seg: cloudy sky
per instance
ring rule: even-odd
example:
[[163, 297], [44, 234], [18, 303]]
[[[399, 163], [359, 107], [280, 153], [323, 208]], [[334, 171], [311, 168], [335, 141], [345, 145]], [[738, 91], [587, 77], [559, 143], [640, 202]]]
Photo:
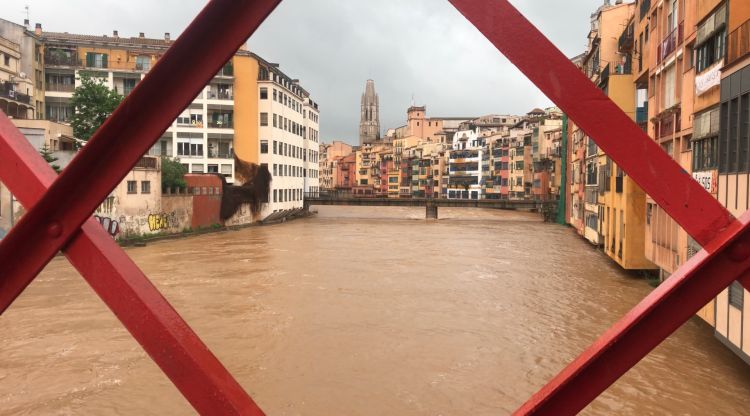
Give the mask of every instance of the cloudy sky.
[[[427, 106], [428, 116], [477, 116], [490, 113], [523, 114], [532, 108], [550, 106], [550, 102], [529, 82], [467, 21], [445, 0], [285, 0], [249, 40], [250, 49], [269, 61], [280, 63], [282, 70], [293, 78], [298, 78], [321, 106], [321, 138], [325, 141], [336, 139], [357, 143], [360, 97], [368, 78], [374, 79], [380, 99], [382, 130], [405, 124], [406, 110], [412, 102]], [[174, 36], [182, 31], [197, 12], [206, 4], [205, 0], [4, 0], [0, 17], [22, 23], [28, 4], [31, 23], [41, 22], [45, 30], [100, 35], [119, 30], [120, 36], [137, 36], [138, 32], [145, 32], [147, 37], [161, 37], [167, 31]], [[512, 0], [516, 6], [570, 57], [585, 50], [590, 15], [604, 0]]]

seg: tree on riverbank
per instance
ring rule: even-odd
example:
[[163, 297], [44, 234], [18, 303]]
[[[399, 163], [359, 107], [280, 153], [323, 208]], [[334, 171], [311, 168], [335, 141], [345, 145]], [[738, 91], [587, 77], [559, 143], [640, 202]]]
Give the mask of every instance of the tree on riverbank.
[[94, 133], [112, 113], [123, 100], [123, 96], [119, 95], [116, 91], [109, 88], [99, 77], [95, 77], [85, 72], [81, 72], [80, 77], [80, 85], [75, 90], [71, 99], [71, 105], [73, 109], [73, 114], [70, 121], [73, 131], [74, 136], [79, 139], [84, 141], [88, 141]]

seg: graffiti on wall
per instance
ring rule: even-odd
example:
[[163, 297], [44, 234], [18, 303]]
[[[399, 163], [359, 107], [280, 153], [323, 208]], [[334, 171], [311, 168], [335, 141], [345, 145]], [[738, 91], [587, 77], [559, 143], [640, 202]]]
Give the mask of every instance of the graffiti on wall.
[[94, 215], [94, 219], [98, 221], [102, 226], [113, 238], [117, 236], [120, 232], [120, 227], [118, 221], [110, 218], [97, 215]]
[[154, 231], [167, 230], [171, 228], [178, 227], [178, 222], [177, 217], [175, 212], [170, 213], [165, 213], [149, 214], [148, 219], [148, 225], [150, 231]]

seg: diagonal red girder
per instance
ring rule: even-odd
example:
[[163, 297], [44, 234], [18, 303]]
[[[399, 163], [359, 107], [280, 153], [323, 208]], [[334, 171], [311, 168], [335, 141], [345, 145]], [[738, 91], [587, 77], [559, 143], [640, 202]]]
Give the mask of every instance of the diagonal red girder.
[[554, 415], [574, 414], [580, 411], [733, 281], [741, 278], [750, 267], [750, 236], [747, 231], [750, 212], [739, 222], [656, 144], [539, 31], [506, 0], [449, 0], [470, 21], [515, 65], [583, 130], [640, 186], [705, 249], [689, 261], [610, 329], [588, 349], [518, 410], [515, 414]]
[[448, 0], [485, 35], [487, 39], [578, 125], [610, 157], [677, 222], [703, 247], [734, 220], [732, 215], [665, 152], [613, 102], [598, 88], [561, 52], [507, 0]]
[[[588, 350], [517, 412], [525, 414], [572, 414], [581, 409], [665, 338], [731, 281], [742, 275], [749, 267], [750, 239], [744, 232], [750, 220], [746, 215], [738, 222], [684, 173], [681, 178], [677, 165], [656, 146], [611, 102], [505, 0], [450, 0], [470, 20], [536, 84], [590, 135], [597, 137], [597, 143], [607, 153], [705, 248], [610, 330]], [[185, 361], [191, 366], [192, 353], [207, 354], [202, 359], [215, 361], [216, 368], [202, 367], [197, 362], [192, 364], [209, 389], [231, 377], [134, 265], [97, 224], [90, 222], [77, 229], [124, 173], [102, 192], [112, 175], [103, 168], [108, 180], [93, 180], [93, 191], [84, 193], [85, 200], [70, 210], [51, 206], [59, 200], [49, 196], [75, 190], [75, 178], [87, 178], [81, 172], [85, 167], [122, 169], [103, 143], [74, 174], [64, 173], [26, 218], [36, 211], [60, 215], [46, 218], [37, 213], [35, 223], [26, 226], [45, 242], [45, 252], [59, 249], [70, 236], [74, 238], [65, 252], [94, 288], [197, 409], [204, 414], [241, 414], [260, 411], [239, 387], [228, 386], [234, 393], [194, 388], [180, 365], [169, 360]], [[10, 155], [7, 166], [0, 165], [0, 178], [6, 179], [20, 170], [34, 178], [16, 181], [11, 190], [23, 192], [33, 206], [54, 176], [38, 155], [32, 158], [28, 148], [13, 148], [19, 141], [9, 130], [7, 119], [0, 118], [0, 155]], [[11, 277], [30, 280], [39, 271], [19, 266], [18, 258], [3, 253], [7, 238], [0, 245], [0, 261], [14, 261]], [[124, 170], [125, 173], [158, 137], [162, 128]], [[13, 280], [1, 276], [0, 291], [5, 291]], [[178, 343], [158, 350], [161, 339]], [[101, 152], [107, 162], [95, 163], [97, 152]], [[229, 8], [228, 0], [214, 0], [210, 5], [222, 3]], [[136, 312], [128, 309], [133, 301], [139, 302]], [[254, 4], [237, 1], [250, 10]], [[19, 189], [24, 186], [37, 187], [36, 191]], [[231, 13], [225, 22], [240, 18]], [[87, 257], [99, 253], [105, 260]], [[109, 141], [110, 147], [124, 142]], [[92, 203], [87, 215], [80, 214]], [[139, 319], [151, 320], [145, 324], [138, 324]], [[218, 407], [228, 402], [233, 404], [224, 408]], [[34, 169], [42, 170], [37, 178]]]
[[[199, 413], [236, 415], [245, 414], [260, 415], [264, 414], [235, 380], [133, 262], [95, 220], [89, 219], [65, 249], [65, 255], [105, 303]], [[24, 204], [40, 197], [53, 181], [56, 176], [53, 170], [4, 114], [0, 111], [0, 152], [3, 162], [0, 166], [0, 173], [14, 172], [12, 176], [0, 175], [18, 199]]]
[[[91, 212], [157, 139], [172, 121], [260, 24], [281, 0], [234, 1], [230, 0], [212, 0], [147, 76], [99, 130], [85, 148], [57, 180], [53, 171], [5, 115], [0, 114], [0, 177], [24, 206], [32, 209], [0, 244], [2, 272], [0, 276], [0, 310], [4, 310], [67, 240], [73, 238], [64, 249], [66, 256], [198, 412], [202, 414], [263, 415], [260, 409], [132, 261], [87, 213], [77, 226], [77, 216], [91, 205]], [[63, 203], [55, 199], [55, 186], [58, 194], [63, 193]], [[196, 50], [203, 52], [200, 59], [194, 59]], [[66, 212], [72, 207], [73, 203], [78, 211]]]
[[[21, 201], [28, 211], [0, 243], [0, 262], [3, 266], [3, 274], [0, 278], [0, 314], [4, 311], [91, 215], [98, 206], [169, 126], [179, 114], [197, 95], [278, 4], [281, 0], [212, 0], [100, 128], [44, 194], [30, 195], [28, 199]], [[24, 178], [13, 182], [13, 166], [0, 166], [0, 178], [7, 182], [10, 189], [16, 193]]]

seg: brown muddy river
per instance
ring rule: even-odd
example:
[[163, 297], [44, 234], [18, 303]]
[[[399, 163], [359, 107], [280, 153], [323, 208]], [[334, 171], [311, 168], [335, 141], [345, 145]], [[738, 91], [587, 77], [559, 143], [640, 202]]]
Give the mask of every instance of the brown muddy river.
[[[611, 261], [565, 228], [542, 223], [532, 214], [478, 210], [440, 209], [441, 221], [424, 222], [424, 209], [320, 207], [318, 217], [281, 224], [158, 243], [127, 250], [268, 415], [508, 415], [650, 290], [646, 282], [620, 272]], [[193, 415], [190, 406], [65, 260], [57, 257], [0, 320], [0, 415]], [[694, 318], [584, 411], [590, 415], [750, 415], [750, 368], [715, 340], [709, 327]]]

